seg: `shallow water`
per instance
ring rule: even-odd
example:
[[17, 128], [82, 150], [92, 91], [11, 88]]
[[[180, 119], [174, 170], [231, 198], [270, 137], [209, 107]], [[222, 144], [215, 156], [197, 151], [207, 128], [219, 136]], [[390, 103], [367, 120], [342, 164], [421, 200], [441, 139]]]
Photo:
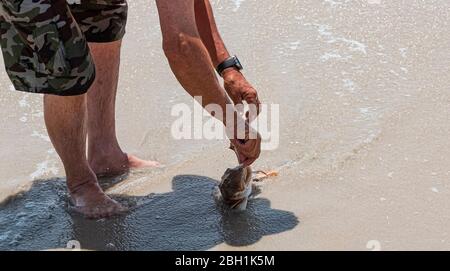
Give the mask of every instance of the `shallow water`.
[[[11, 91], [9, 82], [2, 69], [0, 76], [0, 98], [4, 114], [0, 140], [2, 148], [0, 169], [3, 179], [0, 185], [0, 200], [23, 189], [24, 196], [5, 204], [0, 210], [0, 249], [44, 249], [64, 246], [68, 240], [77, 239], [87, 249], [209, 249], [225, 243], [227, 249], [262, 243], [266, 249], [303, 248], [310, 244], [281, 244], [261, 242], [263, 236], [275, 234], [281, 240], [290, 233], [300, 231], [304, 213], [299, 210], [296, 192], [303, 191], [297, 181], [311, 174], [319, 178], [301, 184], [318, 187], [326, 176], [351, 165], [361, 151], [367, 150], [381, 141], [393, 119], [400, 115], [407, 115], [421, 106], [423, 100], [445, 100], [448, 93], [450, 39], [448, 34], [450, 7], [449, 1], [322, 0], [247, 1], [212, 0], [220, 30], [230, 52], [239, 56], [245, 67], [245, 74], [259, 91], [263, 102], [280, 104], [280, 145], [277, 150], [263, 153], [255, 168], [276, 169], [289, 172], [288, 177], [264, 185], [262, 196], [271, 194], [272, 198], [261, 198], [250, 204], [248, 213], [235, 217], [222, 214], [213, 201], [211, 192], [215, 182], [226, 168], [234, 165], [233, 154], [226, 150], [227, 142], [200, 140], [174, 140], [170, 135], [171, 107], [178, 102], [193, 104], [172, 75], [162, 52], [159, 25], [154, 3], [140, 0], [130, 2], [130, 20], [122, 54], [122, 71], [119, 87], [117, 123], [120, 143], [127, 151], [151, 159], [157, 159], [167, 166], [168, 172], [161, 175], [152, 171], [135, 173], [114, 191], [125, 200], [146, 202], [128, 216], [110, 221], [86, 221], [66, 213], [63, 183], [50, 178], [63, 176], [63, 170], [45, 132], [40, 97]], [[273, 193], [284, 189], [291, 191], [282, 195]], [[189, 178], [179, 174], [196, 174]], [[365, 249], [364, 244], [358, 244], [358, 248]]]

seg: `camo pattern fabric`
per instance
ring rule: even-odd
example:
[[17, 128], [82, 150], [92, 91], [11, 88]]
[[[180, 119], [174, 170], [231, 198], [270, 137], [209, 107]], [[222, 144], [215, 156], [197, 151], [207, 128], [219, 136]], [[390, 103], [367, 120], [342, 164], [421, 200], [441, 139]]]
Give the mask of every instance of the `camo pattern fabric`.
[[87, 42], [110, 42], [121, 39], [125, 32], [127, 12], [127, 5], [125, 0], [66, 0], [24, 0], [0, 0], [0, 43], [7, 72], [16, 90], [38, 93], [45, 93], [65, 96], [82, 94], [86, 92], [95, 79], [95, 67]]

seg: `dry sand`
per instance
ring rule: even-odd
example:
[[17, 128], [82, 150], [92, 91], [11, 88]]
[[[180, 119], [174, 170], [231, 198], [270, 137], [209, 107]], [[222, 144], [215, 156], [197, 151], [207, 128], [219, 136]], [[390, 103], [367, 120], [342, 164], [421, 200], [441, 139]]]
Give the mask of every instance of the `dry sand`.
[[3, 128], [0, 133], [2, 151], [0, 169], [3, 179], [0, 185], [0, 201], [22, 190], [21, 196], [6, 202], [0, 207], [0, 249], [45, 249], [63, 247], [70, 240], [78, 240], [84, 249], [207, 250], [366, 250], [369, 243], [382, 250], [450, 250], [450, 198], [449, 119], [450, 39], [448, 33], [450, 17], [450, 2], [443, 0], [418, 1], [352, 0], [212, 1], [221, 31], [230, 51], [237, 54], [247, 68], [244, 73], [260, 92], [263, 101], [280, 105], [280, 145], [277, 150], [264, 152], [254, 168], [279, 170], [280, 176], [258, 185], [260, 192], [250, 203], [247, 212], [238, 214], [225, 211], [214, 203], [212, 192], [225, 168], [234, 166], [233, 156], [225, 141], [173, 140], [169, 132], [173, 119], [170, 115], [171, 106], [181, 102], [192, 104], [171, 73], [161, 50], [161, 40], [155, 4], [140, 0], [130, 2], [130, 20], [124, 44], [117, 117], [120, 141], [126, 150], [147, 158], [155, 158], [167, 165], [164, 169], [134, 172], [125, 180], [109, 188], [109, 193], [137, 207], [127, 216], [111, 220], [89, 221], [67, 214], [65, 207], [65, 189], [62, 177], [64, 173], [47, 137], [43, 123], [41, 97], [10, 91], [10, 84], [3, 70], [0, 75], [0, 101], [3, 107]]

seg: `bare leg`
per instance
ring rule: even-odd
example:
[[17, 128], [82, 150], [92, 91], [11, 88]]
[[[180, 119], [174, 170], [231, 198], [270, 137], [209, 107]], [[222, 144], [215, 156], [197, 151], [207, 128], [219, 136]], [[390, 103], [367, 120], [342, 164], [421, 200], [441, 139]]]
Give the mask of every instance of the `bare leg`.
[[44, 107], [45, 121], [48, 133], [53, 144], [64, 165], [67, 179], [67, 185], [72, 203], [75, 209], [88, 217], [93, 218], [107, 217], [120, 212], [124, 211], [122, 206], [107, 196], [101, 189], [98, 184], [96, 176], [89, 166], [86, 157], [86, 95], [82, 95], [69, 97], [64, 97], [49, 95], [44, 95]]
[[97, 75], [94, 83], [88, 93], [87, 103], [88, 109], [88, 159], [91, 167], [98, 177], [109, 176], [116, 176], [127, 172], [130, 168], [159, 166], [158, 162], [142, 160], [132, 155], [128, 155], [123, 152], [119, 145], [116, 134], [115, 121], [115, 108], [116, 96], [119, 74], [120, 57], [121, 41], [107, 43], [91, 43], [89, 44], [96, 66]]

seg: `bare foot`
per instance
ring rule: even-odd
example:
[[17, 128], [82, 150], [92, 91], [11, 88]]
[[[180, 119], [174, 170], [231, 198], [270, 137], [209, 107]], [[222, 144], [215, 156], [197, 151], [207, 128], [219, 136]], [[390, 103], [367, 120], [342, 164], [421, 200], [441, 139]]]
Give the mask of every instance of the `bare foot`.
[[98, 178], [110, 177], [114, 177], [122, 175], [127, 173], [131, 169], [146, 168], [155, 167], [159, 167], [162, 165], [156, 161], [144, 160], [139, 158], [133, 155], [122, 153], [116, 154], [108, 155], [101, 158], [97, 157], [90, 159], [90, 165], [93, 170]]
[[127, 154], [128, 158], [128, 162], [129, 168], [135, 169], [142, 168], [157, 167], [161, 167], [162, 165], [158, 162], [157, 161], [145, 160], [139, 158], [133, 155]]
[[70, 190], [70, 200], [72, 204], [71, 209], [83, 215], [87, 218], [92, 219], [108, 218], [116, 215], [121, 214], [127, 211], [127, 209], [117, 202], [105, 194], [100, 187], [97, 182], [90, 181], [78, 186]]

